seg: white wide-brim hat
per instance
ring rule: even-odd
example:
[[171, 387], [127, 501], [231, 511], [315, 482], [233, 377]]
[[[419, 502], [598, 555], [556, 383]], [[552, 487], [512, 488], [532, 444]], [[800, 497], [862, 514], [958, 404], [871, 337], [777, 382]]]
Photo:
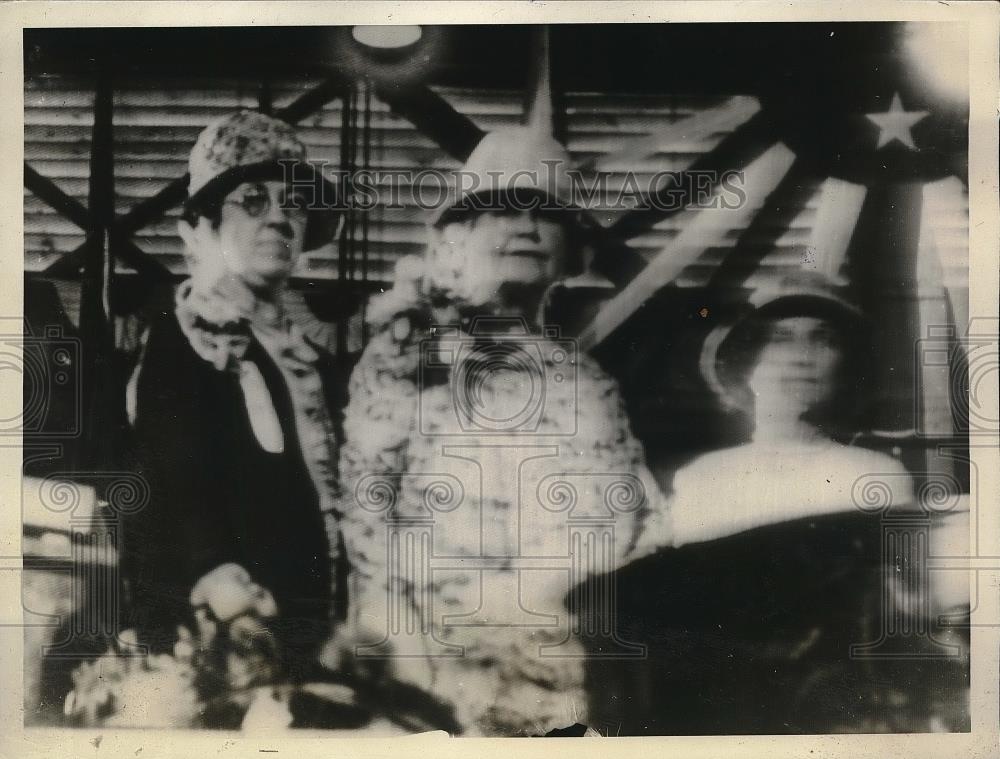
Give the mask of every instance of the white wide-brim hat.
[[498, 210], [514, 206], [529, 208], [538, 207], [544, 210], [578, 209], [574, 202], [570, 174], [571, 158], [566, 148], [548, 134], [533, 127], [524, 126], [501, 129], [485, 134], [456, 176], [445, 200], [432, 214], [430, 222], [433, 226], [442, 226], [457, 215], [488, 210]]

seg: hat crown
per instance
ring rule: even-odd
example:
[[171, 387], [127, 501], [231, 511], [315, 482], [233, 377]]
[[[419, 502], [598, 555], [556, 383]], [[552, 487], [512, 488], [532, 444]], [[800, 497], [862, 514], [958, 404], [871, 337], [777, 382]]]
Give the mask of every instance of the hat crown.
[[564, 146], [548, 134], [533, 127], [522, 126], [506, 128], [486, 133], [469, 156], [460, 171], [461, 177], [456, 179], [456, 185], [449, 194], [448, 202], [439, 208], [432, 218], [432, 223], [440, 224], [447, 212], [460, 204], [469, 196], [524, 190], [537, 192], [566, 204], [572, 200], [571, 180], [568, 172], [571, 166], [571, 156]]
[[189, 157], [189, 195], [193, 195], [208, 182], [225, 171], [236, 167], [285, 160], [303, 161], [305, 157], [306, 148], [296, 135], [292, 126], [281, 120], [259, 112], [244, 110], [213, 121], [200, 134]]
[[549, 135], [529, 127], [515, 127], [486, 133], [472, 152], [463, 167], [463, 171], [487, 178], [487, 172], [501, 172], [501, 183], [509, 182], [511, 177], [519, 172], [544, 170], [558, 165], [564, 171], [569, 167], [570, 156], [566, 148]]
[[854, 315], [860, 315], [860, 310], [852, 300], [845, 281], [833, 278], [819, 272], [800, 271], [787, 275], [779, 280], [758, 287], [747, 301], [756, 313], [785, 301], [805, 301], [826, 302], [829, 306]]

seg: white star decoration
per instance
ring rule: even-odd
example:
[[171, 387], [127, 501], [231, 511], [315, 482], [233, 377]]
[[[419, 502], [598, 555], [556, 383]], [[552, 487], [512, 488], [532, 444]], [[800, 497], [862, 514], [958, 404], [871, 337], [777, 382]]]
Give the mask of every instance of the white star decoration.
[[880, 132], [876, 150], [881, 149], [893, 141], [897, 140], [913, 150], [917, 149], [910, 131], [913, 125], [930, 114], [926, 111], [905, 111], [902, 105], [900, 95], [895, 92], [889, 111], [865, 114], [867, 118], [879, 127]]

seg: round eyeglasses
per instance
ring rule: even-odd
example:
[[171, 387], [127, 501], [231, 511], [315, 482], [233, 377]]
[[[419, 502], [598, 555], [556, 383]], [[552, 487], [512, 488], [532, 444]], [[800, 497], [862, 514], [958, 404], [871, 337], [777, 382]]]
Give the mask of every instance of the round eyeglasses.
[[259, 184], [250, 186], [240, 194], [233, 198], [228, 198], [223, 202], [239, 206], [251, 217], [260, 217], [266, 215], [270, 210], [276, 199], [279, 206], [289, 216], [297, 218], [306, 217], [309, 199], [305, 193], [299, 190], [288, 188], [278, 189], [273, 197], [267, 186]]

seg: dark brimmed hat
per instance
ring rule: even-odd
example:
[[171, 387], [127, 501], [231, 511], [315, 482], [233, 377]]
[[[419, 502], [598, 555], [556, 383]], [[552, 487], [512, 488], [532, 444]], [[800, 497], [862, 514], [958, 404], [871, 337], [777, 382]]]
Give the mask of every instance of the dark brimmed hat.
[[292, 126], [281, 120], [259, 112], [243, 110], [212, 122], [200, 134], [190, 154], [188, 196], [184, 206], [185, 215], [213, 215], [224, 196], [243, 182], [279, 179], [291, 182], [297, 187], [307, 191], [311, 201], [303, 248], [308, 251], [326, 245], [335, 236], [342, 218], [336, 186], [306, 160], [306, 148], [296, 134]]
[[847, 297], [841, 288], [823, 278], [800, 275], [784, 279], [776, 288], [759, 288], [749, 300], [749, 310], [731, 323], [715, 327], [704, 340], [699, 362], [700, 370], [710, 389], [729, 407], [743, 406], [737, 387], [752, 358], [760, 350], [764, 324], [780, 319], [806, 316], [819, 318], [831, 324], [842, 334], [855, 337], [867, 333], [868, 323], [862, 313]]

